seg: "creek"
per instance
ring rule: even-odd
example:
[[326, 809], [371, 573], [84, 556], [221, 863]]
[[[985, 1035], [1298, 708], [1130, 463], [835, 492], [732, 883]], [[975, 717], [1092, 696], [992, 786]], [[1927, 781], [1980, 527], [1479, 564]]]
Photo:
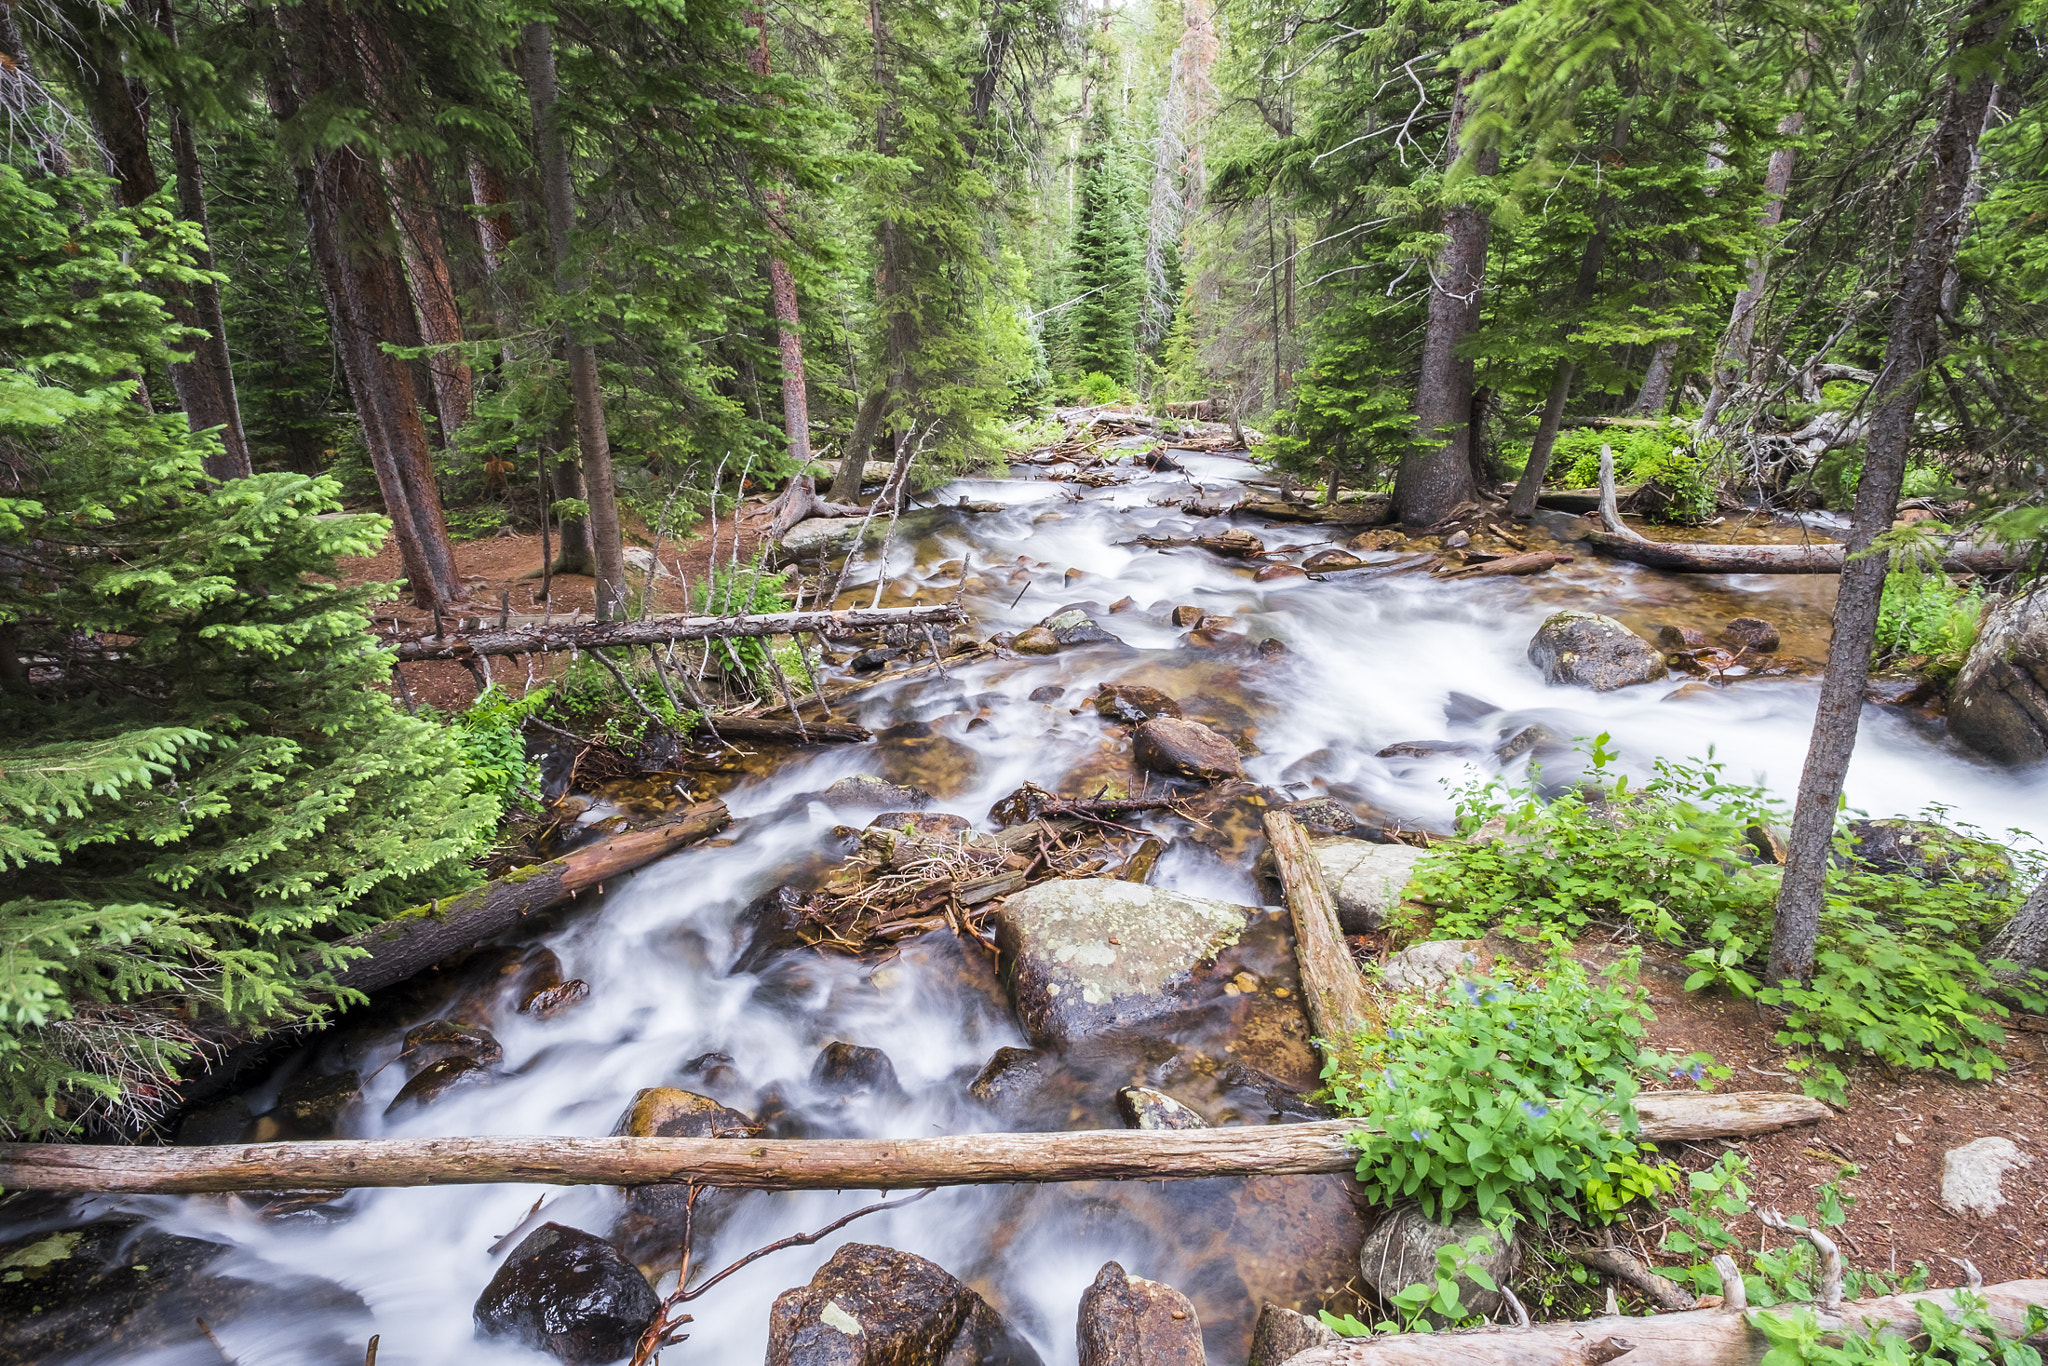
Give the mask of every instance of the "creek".
[[[369, 1079], [344, 1135], [607, 1134], [640, 1087], [680, 1085], [773, 1120], [776, 1133], [877, 1135], [1116, 1126], [1113, 1091], [1135, 1081], [1161, 1086], [1219, 1122], [1270, 1122], [1272, 1079], [1299, 1090], [1314, 1078], [1299, 1038], [1247, 1043], [1246, 992], [1219, 995], [1157, 1036], [1068, 1054], [1022, 1112], [997, 1116], [967, 1096], [967, 1084], [998, 1048], [1025, 1044], [989, 963], [942, 930], [875, 962], [798, 950], [737, 972], [748, 905], [850, 847], [835, 827], [864, 825], [870, 813], [835, 809], [818, 795], [837, 779], [864, 772], [919, 787], [987, 830], [989, 805], [1027, 781], [1080, 796], [1129, 771], [1129, 740], [1113, 736], [1084, 699], [1105, 680], [1151, 685], [1246, 744], [1248, 776], [1298, 797], [1330, 794], [1378, 823], [1448, 828], [1455, 784], [1502, 771], [1492, 747], [1535, 724], [1562, 738], [1607, 734], [1628, 771], [1713, 752], [1734, 780], [1763, 782], [1788, 799], [1796, 785], [1818, 689], [1812, 677], [1750, 678], [1716, 689], [1676, 679], [1605, 693], [1547, 686], [1524, 654], [1539, 621], [1563, 606], [1608, 612], [1645, 634], [1668, 622], [1716, 633], [1731, 617], [1760, 614], [1781, 627], [1784, 659], [1822, 660], [1831, 577], [1676, 577], [1588, 556], [1536, 578], [1437, 581], [1424, 574], [1254, 583], [1251, 566], [1194, 549], [1147, 550], [1134, 539], [1223, 529], [1180, 510], [1194, 486], [1223, 493], [1256, 470], [1231, 455], [1184, 454], [1185, 473], [1143, 473], [1098, 490], [1041, 476], [961, 481], [941, 501], [1006, 504], [994, 513], [938, 508], [906, 516], [889, 553], [885, 604], [948, 597], [963, 574], [976, 637], [1024, 628], [1076, 603], [1124, 641], [980, 662], [868, 690], [852, 709], [875, 743], [808, 750], [724, 793], [736, 820], [728, 842], [675, 853], [540, 936], [591, 996], [550, 1021], [486, 1007], [505, 1054], [496, 1083], [452, 1092], [431, 1106], [383, 1117], [404, 1076], [392, 1063], [405, 1027], [457, 1008], [460, 993], [425, 988], [315, 1040], [245, 1101], [260, 1113], [295, 1074], [354, 1066]], [[1105, 1260], [1186, 1291], [1202, 1313], [1212, 1363], [1240, 1363], [1258, 1300], [1339, 1305], [1360, 1229], [1341, 1176], [1253, 1181], [950, 1190], [853, 1225], [821, 1244], [768, 1256], [692, 1305], [691, 1339], [663, 1354], [670, 1365], [761, 1361], [770, 1302], [848, 1241], [885, 1244], [923, 1255], [979, 1288], [1053, 1366], [1072, 1366], [1079, 1295]], [[500, 1261], [490, 1250], [545, 1195], [548, 1219], [602, 1233], [616, 1216], [614, 1192], [492, 1186], [364, 1191], [282, 1212], [232, 1197], [79, 1201], [71, 1211], [142, 1213], [164, 1230], [233, 1244], [224, 1272], [262, 1282], [336, 1281], [361, 1301], [330, 1308], [317, 1295], [211, 1324], [240, 1366], [362, 1360], [363, 1342], [381, 1335], [380, 1363], [536, 1363], [547, 1357], [473, 1336], [471, 1306]], [[2048, 832], [2048, 772], [2002, 770], [1965, 756], [1934, 718], [1871, 706], [1849, 780], [1849, 803], [1874, 815], [1914, 814], [1931, 805], [1995, 833], [2019, 824]], [[695, 1253], [704, 1268], [881, 1198], [850, 1192], [746, 1196]], [[1265, 899], [1251, 868], [1225, 840], [1175, 839], [1151, 876], [1155, 884], [1244, 905]], [[812, 1081], [814, 1059], [834, 1039], [884, 1050], [902, 1090], [849, 1097]], [[1235, 953], [1257, 982], [1285, 981], [1293, 970], [1278, 918], [1267, 916]], [[1233, 652], [1189, 648], [1169, 612], [1180, 603], [1229, 619], [1246, 644]], [[1337, 529], [1241, 520], [1270, 547], [1323, 548]], [[117, 1357], [150, 1366], [220, 1362], [220, 1351], [204, 1341]], [[1467, 741], [1469, 749], [1379, 758], [1390, 744]], [[851, 574], [864, 606], [875, 584], [872, 549]], [[1546, 774], [1568, 773], [1572, 755], [1545, 754]]]

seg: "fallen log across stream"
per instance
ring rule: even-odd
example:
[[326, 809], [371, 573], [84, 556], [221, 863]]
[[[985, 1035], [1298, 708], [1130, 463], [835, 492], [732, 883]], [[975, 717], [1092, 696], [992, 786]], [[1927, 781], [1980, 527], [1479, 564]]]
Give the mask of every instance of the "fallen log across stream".
[[[75, 1192], [183, 1193], [516, 1183], [628, 1186], [689, 1183], [735, 1189], [913, 1189], [929, 1186], [1262, 1176], [1352, 1171], [1358, 1156], [1345, 1139], [1358, 1122], [1339, 1120], [1179, 1131], [1141, 1130], [974, 1134], [910, 1139], [818, 1139], [555, 1137], [446, 1137], [179, 1147], [122, 1147], [58, 1144], [0, 1144], [0, 1189]], [[1832, 1113], [1822, 1103], [1798, 1094], [1673, 1092], [1637, 1096], [1642, 1138], [1652, 1142], [1747, 1136], [1816, 1121]]]
[[[1648, 540], [1600, 531], [1588, 531], [1585, 542], [1606, 556], [1667, 571], [1690, 573], [1840, 574], [1844, 565], [1845, 546], [1834, 543], [1784, 544], [1748, 544], [1669, 542]], [[1941, 556], [1942, 567], [1950, 572], [1996, 575], [2016, 572], [2023, 566], [1996, 549], [1958, 545], [1947, 548]]]
[[965, 613], [956, 602], [905, 607], [826, 610], [723, 616], [657, 615], [629, 621], [569, 623], [541, 622], [465, 634], [456, 634], [399, 642], [396, 653], [398, 661], [463, 660], [485, 655], [498, 656], [662, 644], [681, 640], [745, 638], [804, 633], [835, 637], [880, 627], [942, 625], [963, 621]]

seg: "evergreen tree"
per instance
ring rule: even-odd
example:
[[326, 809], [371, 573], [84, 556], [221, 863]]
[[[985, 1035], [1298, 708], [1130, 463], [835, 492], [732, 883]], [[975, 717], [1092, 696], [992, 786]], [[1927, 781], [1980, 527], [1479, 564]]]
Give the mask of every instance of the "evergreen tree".
[[1080, 156], [1082, 170], [1067, 278], [1069, 297], [1075, 298], [1065, 321], [1064, 360], [1076, 379], [1100, 373], [1122, 386], [1133, 380], [1139, 313], [1144, 299], [1143, 246], [1134, 215], [1132, 176], [1111, 122], [1112, 100], [1098, 99]]

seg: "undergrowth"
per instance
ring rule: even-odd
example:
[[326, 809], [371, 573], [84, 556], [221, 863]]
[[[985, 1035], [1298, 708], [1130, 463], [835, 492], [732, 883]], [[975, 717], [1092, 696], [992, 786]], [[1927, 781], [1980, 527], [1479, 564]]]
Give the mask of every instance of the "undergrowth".
[[1959, 585], [1940, 569], [1908, 559], [1886, 576], [1876, 633], [1875, 664], [1913, 661], [1918, 670], [1947, 680], [1958, 672], [1977, 636], [1986, 601], [1981, 587]]

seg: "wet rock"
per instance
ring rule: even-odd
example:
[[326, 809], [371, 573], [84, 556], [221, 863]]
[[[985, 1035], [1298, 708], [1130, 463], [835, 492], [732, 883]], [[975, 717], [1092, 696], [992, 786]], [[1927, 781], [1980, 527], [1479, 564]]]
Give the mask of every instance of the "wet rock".
[[1283, 807], [1310, 836], [1329, 836], [1349, 834], [1360, 825], [1355, 814], [1350, 808], [1330, 797], [1319, 797], [1287, 804]]
[[1043, 626], [1035, 626], [1020, 633], [1011, 641], [1009, 647], [1013, 652], [1030, 655], [1048, 655], [1057, 653], [1060, 643], [1057, 637], [1050, 629]]
[[175, 1142], [181, 1145], [211, 1145], [243, 1142], [253, 1118], [244, 1096], [232, 1095], [225, 1098], [187, 1111], [178, 1126]]
[[1098, 715], [1109, 721], [1133, 725], [1161, 717], [1181, 719], [1184, 713], [1178, 702], [1157, 689], [1140, 685], [1112, 684], [1104, 683], [1090, 700]]
[[1247, 1366], [1280, 1366], [1297, 1354], [1338, 1342], [1341, 1336], [1317, 1320], [1269, 1302], [1262, 1307], [1254, 1328]]
[[1387, 758], [1401, 757], [1418, 758], [1471, 755], [1478, 753], [1478, 747], [1468, 742], [1443, 740], [1402, 741], [1387, 746], [1376, 752], [1376, 757]]
[[1782, 640], [1778, 627], [1766, 619], [1750, 616], [1733, 618], [1723, 630], [1722, 637], [1729, 645], [1759, 653], [1768, 653], [1777, 651]]
[[259, 1122], [258, 1134], [251, 1141], [268, 1141], [270, 1136], [261, 1132], [265, 1124], [277, 1124], [288, 1137], [328, 1137], [336, 1133], [343, 1114], [361, 1100], [362, 1080], [355, 1070], [329, 1075], [299, 1077], [283, 1088], [274, 1107]]
[[1007, 1111], [1037, 1088], [1047, 1055], [1036, 1049], [1007, 1046], [1000, 1049], [991, 1057], [968, 1087], [969, 1095], [978, 1102], [1000, 1112]]
[[1341, 836], [1312, 839], [1311, 844], [1332, 897], [1336, 901], [1340, 926], [1346, 934], [1363, 934], [1382, 928], [1389, 914], [1401, 904], [1403, 890], [1427, 851], [1404, 845], [1375, 843]]
[[629, 1356], [661, 1304], [641, 1271], [608, 1242], [589, 1233], [550, 1222], [531, 1233], [514, 1248], [476, 1301], [473, 1312], [478, 1330], [488, 1336], [510, 1338], [576, 1366], [596, 1366]]
[[1520, 729], [1507, 736], [1493, 750], [1495, 759], [1503, 765], [1532, 751], [1542, 758], [1570, 751], [1570, 741], [1545, 725], [1535, 724]]
[[1040, 1366], [1039, 1356], [978, 1294], [935, 1264], [899, 1250], [855, 1243], [842, 1246], [805, 1286], [787, 1290], [776, 1298], [770, 1312], [766, 1366]]
[[1099, 625], [1086, 612], [1079, 609], [1068, 609], [1048, 618], [1043, 624], [1044, 628], [1051, 631], [1060, 646], [1074, 646], [1103, 643], [1122, 643], [1120, 638]]
[[1333, 548], [1321, 551], [1307, 558], [1302, 565], [1303, 570], [1309, 573], [1333, 572], [1363, 568], [1367, 562], [1348, 551]]
[[895, 1097], [903, 1096], [903, 1090], [892, 1062], [883, 1050], [838, 1041], [827, 1044], [815, 1061], [811, 1076], [812, 1083], [824, 1091], [845, 1096], [872, 1094]]
[[2002, 1186], [2003, 1177], [2011, 1170], [2032, 1164], [2033, 1159], [2023, 1154], [2011, 1140], [2000, 1136], [1981, 1137], [1944, 1155], [1941, 1185], [1941, 1202], [1954, 1213], [1990, 1216], [2009, 1202]]
[[1241, 559], [1253, 557], [1264, 552], [1265, 545], [1257, 536], [1241, 529], [1231, 529], [1215, 535], [1197, 536], [1195, 543], [1203, 549], [1223, 557]]
[[1190, 605], [1180, 605], [1172, 608], [1171, 619], [1173, 626], [1184, 628], [1193, 627], [1201, 622], [1206, 614], [1201, 608]]
[[841, 779], [824, 790], [822, 797], [828, 805], [858, 810], [863, 809], [877, 811], [926, 808], [934, 801], [932, 794], [913, 787], [894, 784], [874, 775], [857, 774]]
[[571, 979], [534, 993], [520, 1006], [519, 1013], [544, 1021], [555, 1018], [571, 1009], [589, 996], [591, 990], [588, 982], [582, 979]]
[[[1414, 1283], [1433, 1279], [1439, 1271], [1438, 1251], [1444, 1248], [1462, 1248], [1470, 1239], [1483, 1236], [1490, 1240], [1493, 1252], [1465, 1262], [1489, 1275], [1495, 1285], [1507, 1285], [1520, 1265], [1522, 1249], [1518, 1238], [1503, 1239], [1474, 1214], [1464, 1214], [1447, 1227], [1426, 1218], [1417, 1207], [1407, 1206], [1393, 1212], [1368, 1235], [1360, 1252], [1361, 1278], [1384, 1299]], [[1505, 1301], [1497, 1291], [1487, 1291], [1466, 1274], [1455, 1277], [1465, 1312], [1489, 1317], [1504, 1307]]]
[[1482, 941], [1438, 941], [1416, 945], [1393, 955], [1380, 967], [1382, 980], [1389, 989], [1400, 992], [1425, 992], [1441, 987], [1478, 966], [1477, 954]]
[[1050, 1048], [1174, 1011], [1183, 1004], [1176, 993], [1199, 967], [1239, 939], [1252, 912], [1246, 908], [1112, 879], [1049, 880], [1008, 897], [996, 914], [997, 941], [1013, 968], [1010, 986], [1021, 1025], [1034, 1043]]
[[1049, 703], [1058, 700], [1065, 692], [1065, 688], [1059, 685], [1046, 685], [1035, 689], [1028, 695], [1028, 700], [1038, 703]]
[[856, 673], [873, 673], [882, 670], [890, 661], [903, 657], [905, 652], [901, 649], [891, 648], [871, 648], [855, 654], [847, 666]]
[[966, 818], [953, 813], [909, 811], [893, 811], [878, 815], [870, 821], [868, 829], [907, 834], [929, 839], [941, 839], [951, 842], [971, 832], [972, 826]]
[[1661, 648], [1672, 651], [1694, 650], [1704, 648], [1708, 643], [1705, 634], [1695, 628], [1666, 624], [1657, 627], [1656, 644]]
[[1471, 537], [1469, 531], [1461, 529], [1452, 533], [1444, 542], [1445, 547], [1449, 549], [1462, 549], [1471, 544]]
[[739, 1079], [734, 1057], [722, 1052], [706, 1052], [687, 1062], [680, 1071], [684, 1077], [693, 1079], [694, 1084], [723, 1089], [735, 1086]]
[[1929, 679], [1911, 677], [1873, 677], [1866, 681], [1864, 692], [1865, 700], [1872, 704], [1888, 706], [1919, 706], [1933, 699], [1940, 691]]
[[1125, 596], [1110, 605], [1108, 611], [1112, 614], [1123, 614], [1137, 609], [1138, 605], [1135, 599], [1129, 596]]
[[1200, 779], [1238, 778], [1244, 773], [1237, 748], [1227, 738], [1200, 723], [1162, 716], [1145, 722], [1135, 732], [1135, 753], [1139, 764], [1147, 770], [1167, 776]]
[[1228, 618], [1207, 617], [1202, 624], [1181, 638], [1182, 643], [1191, 648], [1215, 652], [1233, 651], [1245, 645], [1248, 638], [1245, 633], [1227, 630]]
[[1201, 1115], [1185, 1104], [1164, 1093], [1144, 1087], [1124, 1087], [1117, 1092], [1115, 1102], [1118, 1113], [1127, 1128], [1146, 1130], [1186, 1130], [1212, 1127]]
[[1613, 618], [1586, 612], [1567, 610], [1552, 614], [1539, 628], [1528, 649], [1528, 657], [1552, 685], [1571, 685], [1606, 691], [1667, 677], [1663, 657], [1648, 643]]
[[449, 1019], [436, 1019], [414, 1026], [405, 1033], [399, 1058], [414, 1075], [431, 1064], [453, 1058], [466, 1058], [487, 1067], [496, 1065], [502, 1060], [503, 1048], [488, 1029]]
[[[710, 1097], [673, 1087], [655, 1087], [638, 1090], [612, 1129], [612, 1137], [675, 1138], [749, 1137], [754, 1131], [753, 1121], [745, 1114], [725, 1106]], [[723, 1059], [724, 1055], [708, 1054], [690, 1065], [700, 1070], [707, 1059]], [[730, 1058], [723, 1062], [729, 1069]]]
[[1078, 1326], [1079, 1366], [1207, 1366], [1199, 1322], [1191, 1301], [1172, 1287], [1128, 1274], [1114, 1261], [1105, 1264], [1081, 1299]]
[[1978, 637], [1951, 688], [1948, 715], [1951, 731], [1965, 744], [1992, 759], [2009, 764], [2033, 763], [2048, 755], [2048, 591], [2037, 590], [1998, 604], [1985, 618]]
[[[754, 1136], [760, 1128], [752, 1118], [705, 1095], [673, 1087], [656, 1087], [639, 1090], [613, 1127], [612, 1137], [707, 1138], [745, 1139]], [[610, 1232], [631, 1262], [656, 1268], [674, 1264], [687, 1195], [684, 1187], [651, 1185], [626, 1188], [621, 1193], [621, 1210]], [[748, 1192], [711, 1187], [700, 1194], [692, 1214], [693, 1235], [706, 1240]]]
[[[362, 1300], [328, 1281], [291, 1277], [268, 1283], [208, 1274], [210, 1267], [231, 1249], [222, 1244], [165, 1233], [132, 1218], [114, 1218], [0, 1242], [0, 1360], [27, 1363], [86, 1357], [94, 1361], [129, 1360], [180, 1344], [204, 1342], [196, 1320], [203, 1317], [217, 1327], [241, 1315], [364, 1311]], [[295, 1342], [295, 1362], [326, 1363], [349, 1360], [336, 1343], [317, 1340]]]
[[1409, 538], [1402, 529], [1391, 527], [1382, 527], [1366, 531], [1353, 538], [1349, 544], [1352, 549], [1376, 552], [1403, 546]]
[[451, 1092], [489, 1084], [493, 1079], [493, 1074], [487, 1065], [474, 1058], [454, 1055], [431, 1063], [412, 1077], [401, 1089], [385, 1111], [387, 1116], [395, 1116], [409, 1109], [424, 1107], [435, 1103]]
[[1286, 655], [1288, 651], [1285, 643], [1277, 638], [1267, 638], [1260, 641], [1256, 649], [1257, 658], [1262, 662], [1270, 662]]
[[1926, 881], [1957, 880], [1979, 883], [1990, 897], [2004, 894], [2014, 872], [2004, 850], [1989, 841], [1968, 837], [1935, 822], [1895, 819], [1857, 820], [1848, 823], [1856, 860], [1876, 873], [1908, 874]]
[[1282, 563], [1265, 565], [1253, 575], [1254, 582], [1264, 583], [1288, 579], [1307, 579], [1308, 573], [1305, 569]]

